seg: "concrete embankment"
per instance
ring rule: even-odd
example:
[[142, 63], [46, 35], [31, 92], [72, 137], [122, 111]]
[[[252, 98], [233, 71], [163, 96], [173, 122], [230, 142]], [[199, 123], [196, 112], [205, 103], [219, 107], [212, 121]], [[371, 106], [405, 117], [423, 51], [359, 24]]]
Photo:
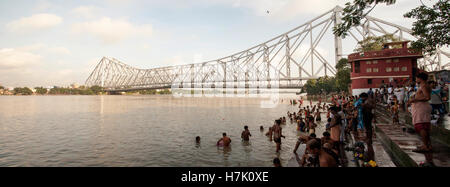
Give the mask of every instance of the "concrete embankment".
[[[411, 117], [408, 113], [402, 112], [399, 117], [401, 125], [393, 125], [392, 122], [391, 115], [387, 109], [387, 107], [383, 105], [379, 105], [375, 111], [378, 123], [375, 126], [376, 134], [381, 143], [391, 157], [393, 161], [397, 166], [404, 167], [417, 167], [420, 163], [425, 162], [425, 154], [413, 152], [412, 150], [421, 145], [421, 137], [416, 133], [409, 132], [414, 128], [411, 122]], [[433, 161], [436, 166], [446, 167], [450, 167], [450, 147], [448, 142], [449, 138], [448, 130], [440, 126], [434, 125], [432, 127], [431, 136], [433, 148]]]

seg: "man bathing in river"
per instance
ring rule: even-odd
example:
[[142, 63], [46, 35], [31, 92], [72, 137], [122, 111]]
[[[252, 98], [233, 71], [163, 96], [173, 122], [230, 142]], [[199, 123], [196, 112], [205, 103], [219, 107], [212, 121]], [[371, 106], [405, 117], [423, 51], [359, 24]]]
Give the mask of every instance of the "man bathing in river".
[[306, 144], [306, 148], [305, 153], [301, 161], [300, 166], [304, 167], [305, 165], [309, 167], [338, 167], [339, 163], [339, 158], [335, 150], [330, 149], [331, 145], [328, 143], [326, 143], [322, 146], [320, 141], [316, 139], [310, 139]]
[[248, 126], [246, 126], [245, 125], [244, 130], [241, 135], [242, 140], [247, 141], [249, 141], [249, 136], [250, 138], [251, 134], [248, 128]]
[[281, 140], [282, 136], [284, 138], [286, 137], [282, 135], [282, 129], [280, 125], [281, 125], [281, 120], [276, 120], [275, 123], [272, 128], [273, 133], [273, 137], [274, 141], [276, 144], [276, 152], [278, 153], [281, 149]]
[[[295, 153], [293, 154], [297, 154], [297, 151], [300, 145], [300, 144], [308, 142], [309, 140], [316, 139], [316, 134], [311, 134], [308, 136], [300, 136], [298, 139], [293, 152]], [[305, 153], [306, 155], [306, 150]]]
[[225, 133], [223, 133], [223, 137], [222, 138], [218, 140], [217, 145], [220, 146], [221, 144], [225, 147], [229, 147], [231, 142], [231, 140], [228, 136], [227, 138], [227, 134]]
[[317, 126], [314, 122], [314, 117], [310, 116], [308, 117], [309, 121], [308, 119], [308, 124], [309, 134], [311, 134], [315, 133], [315, 129]]
[[334, 142], [331, 138], [331, 136], [329, 132], [327, 131], [326, 130], [323, 134], [323, 137], [321, 139], [322, 146], [323, 145], [326, 143], [330, 144], [331, 145], [335, 144], [334, 143]]

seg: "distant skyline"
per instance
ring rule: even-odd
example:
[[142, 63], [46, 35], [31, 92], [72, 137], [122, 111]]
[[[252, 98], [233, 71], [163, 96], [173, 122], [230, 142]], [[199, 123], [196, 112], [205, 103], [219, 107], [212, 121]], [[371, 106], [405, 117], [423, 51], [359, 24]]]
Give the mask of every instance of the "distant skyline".
[[[194, 0], [99, 0], [95, 1], [81, 0], [74, 1], [62, 0], [18, 0], [12, 1], [0, 0], [0, 52], [0, 84], [6, 87], [65, 86], [75, 83], [82, 85], [93, 69], [103, 56], [113, 57], [138, 68], [151, 68], [172, 65], [186, 64], [216, 59], [251, 47], [285, 32], [331, 9], [337, 5], [343, 6], [348, 0]], [[403, 14], [421, 4], [419, 0], [398, 0], [395, 5], [387, 6], [383, 4], [376, 7], [371, 16], [383, 19], [410, 28], [413, 20], [403, 18]], [[318, 50], [328, 50], [322, 47], [334, 41], [327, 39], [319, 45]], [[333, 62], [334, 51], [326, 51], [326, 58]], [[432, 4], [425, 0], [424, 3]]]

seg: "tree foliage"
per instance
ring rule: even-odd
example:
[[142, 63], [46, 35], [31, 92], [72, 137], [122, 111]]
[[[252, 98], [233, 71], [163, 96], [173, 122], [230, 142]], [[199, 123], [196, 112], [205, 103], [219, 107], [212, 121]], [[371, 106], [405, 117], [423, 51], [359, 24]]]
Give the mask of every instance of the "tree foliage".
[[437, 47], [448, 46], [450, 43], [450, 5], [449, 0], [439, 0], [436, 4], [430, 7], [423, 5], [412, 10], [404, 15], [405, 17], [410, 18], [414, 18], [417, 20], [413, 23], [412, 34], [420, 38], [416, 41], [412, 42], [412, 47], [416, 49], [420, 49], [427, 53], [431, 54], [435, 51]]
[[386, 34], [388, 35], [378, 36], [379, 37], [370, 36], [363, 40], [359, 42], [358, 43], [358, 47], [353, 51], [357, 52], [361, 52], [372, 51], [380, 50], [383, 48], [383, 44], [388, 42], [392, 42], [399, 41], [399, 39], [395, 37], [391, 34]]
[[157, 95], [155, 94], [163, 95], [172, 94], [172, 93], [169, 89], [165, 89], [158, 91], [154, 89], [149, 89], [151, 90], [144, 90], [138, 91], [139, 94], [144, 95]]
[[30, 88], [26, 87], [17, 87], [13, 89], [14, 95], [32, 95], [33, 93], [33, 92]]
[[[361, 20], [373, 10], [377, 4], [384, 3], [388, 5], [393, 4], [397, 1], [395, 0], [354, 0], [353, 3], [347, 2], [343, 11], [342, 16], [342, 23], [338, 24], [337, 26], [333, 28], [334, 33], [340, 36], [346, 37], [348, 35], [348, 31], [352, 28], [350, 27], [356, 26], [361, 24]], [[370, 9], [366, 12], [363, 12], [367, 10], [368, 9]]]
[[324, 94], [328, 94], [332, 92], [342, 92], [340, 91], [348, 92], [348, 84], [350, 84], [350, 73], [351, 69], [348, 63], [348, 60], [344, 58], [339, 61], [336, 65], [337, 72], [335, 77], [328, 77], [330, 76], [321, 77], [318, 79], [314, 79], [308, 80], [306, 84], [304, 86], [304, 90], [310, 95]]
[[337, 91], [341, 91], [348, 92], [348, 86], [351, 82], [351, 78], [350, 76], [351, 72], [351, 68], [349, 62], [348, 64], [348, 59], [344, 58], [343, 58], [336, 64], [336, 68], [337, 72], [335, 77], [336, 81], [335, 86], [336, 84]]
[[[403, 15], [408, 18], [414, 18], [417, 20], [413, 23], [412, 34], [418, 37], [418, 40], [412, 42], [412, 48], [423, 50], [425, 53], [430, 54], [434, 53], [437, 47], [446, 46], [450, 45], [450, 30], [449, 15], [450, 7], [449, 0], [440, 0], [430, 8], [424, 5], [418, 7]], [[336, 35], [344, 37], [348, 35], [348, 31], [354, 26], [360, 25], [363, 18], [375, 8], [377, 4], [394, 4], [396, 0], [354, 0], [353, 3], [346, 3], [346, 6], [343, 11], [342, 23], [333, 28], [333, 30]]]
[[87, 89], [93, 90], [92, 91], [93, 93], [97, 95], [102, 92], [103, 92], [103, 88], [99, 86], [93, 86]]
[[48, 94], [53, 95], [97, 95], [101, 93], [103, 89], [104, 88], [102, 88], [98, 86], [94, 86], [92, 87], [74, 88], [60, 88], [56, 87], [49, 90]]
[[46, 88], [40, 87], [36, 87], [35, 89], [37, 94], [43, 95], [47, 94], [48, 90]]

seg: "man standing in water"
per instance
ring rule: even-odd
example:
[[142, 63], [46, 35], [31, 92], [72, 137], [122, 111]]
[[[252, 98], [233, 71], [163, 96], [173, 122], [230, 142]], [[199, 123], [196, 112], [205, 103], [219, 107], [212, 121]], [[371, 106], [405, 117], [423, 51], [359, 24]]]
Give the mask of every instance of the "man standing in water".
[[245, 141], [249, 141], [249, 138], [251, 135], [250, 131], [248, 130], [248, 126], [246, 126], [245, 125], [244, 130], [241, 135], [241, 138]]
[[408, 104], [411, 104], [412, 110], [411, 109], [413, 123], [415, 127], [416, 132], [419, 133], [422, 138], [423, 145], [412, 151], [423, 153], [430, 153], [425, 155], [427, 164], [434, 166], [431, 153], [432, 147], [430, 139], [431, 117], [431, 106], [428, 102], [430, 99], [431, 88], [427, 81], [429, 76], [425, 73], [419, 73], [416, 77], [416, 81], [420, 86], [415, 95], [409, 100]]
[[274, 141], [276, 144], [276, 152], [278, 153], [281, 149], [281, 139], [282, 137], [285, 138], [282, 134], [282, 129], [280, 125], [281, 125], [281, 120], [276, 120], [275, 123], [272, 128], [273, 133], [273, 137]]
[[220, 139], [219, 140], [217, 143], [218, 146], [222, 145], [221, 144], [225, 147], [229, 147], [231, 142], [231, 140], [229, 137], [228, 138], [226, 133], [223, 133], [223, 137]]
[[[310, 159], [306, 160], [310, 160], [312, 166], [325, 167], [338, 167], [339, 161], [339, 156], [334, 151], [324, 147], [322, 147], [320, 142], [315, 139], [311, 140], [309, 140], [306, 144], [306, 148], [309, 154], [310, 155], [311, 155]], [[327, 145], [328, 143], [324, 144]]]

